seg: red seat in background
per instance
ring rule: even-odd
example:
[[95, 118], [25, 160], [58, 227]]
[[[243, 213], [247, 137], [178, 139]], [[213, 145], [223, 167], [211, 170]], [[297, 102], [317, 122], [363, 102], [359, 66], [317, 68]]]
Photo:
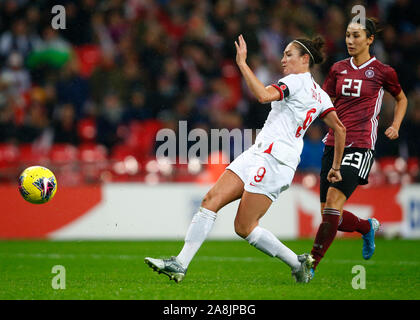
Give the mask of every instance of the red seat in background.
[[109, 168], [109, 163], [107, 155], [107, 148], [103, 145], [91, 143], [84, 143], [78, 147], [78, 154], [80, 162], [80, 167], [83, 178], [85, 182], [90, 183], [98, 183], [103, 181], [105, 176], [101, 174]]
[[111, 151], [110, 158], [113, 161], [120, 161], [124, 160], [127, 156], [131, 156], [136, 157], [136, 151], [134, 147], [129, 146], [125, 144], [118, 144], [113, 147]]
[[141, 173], [142, 167], [142, 161], [139, 159], [137, 151], [134, 147], [124, 144], [120, 144], [114, 146], [111, 151], [110, 158], [110, 165], [112, 169], [113, 174], [112, 181], [138, 181], [138, 177]]
[[73, 186], [80, 185], [83, 181], [83, 176], [80, 170], [78, 152], [78, 148], [71, 144], [61, 143], [52, 145], [49, 154], [50, 164], [50, 168], [54, 173], [57, 177], [58, 185]]
[[49, 161], [48, 156], [48, 151], [46, 150], [39, 149], [35, 148], [32, 144], [23, 144], [19, 146], [19, 161], [22, 166], [42, 165], [47, 166]]
[[14, 144], [8, 143], [1, 143], [0, 146], [0, 167], [1, 169], [14, 168], [18, 166], [19, 164], [18, 160], [19, 158], [19, 150]]
[[104, 162], [108, 160], [107, 153], [107, 148], [104, 146], [99, 144], [89, 143], [84, 143], [78, 147], [78, 152], [79, 160], [86, 163]]
[[86, 78], [90, 76], [95, 68], [100, 64], [102, 55], [100, 47], [96, 45], [89, 44], [80, 46], [74, 48], [74, 50], [78, 59], [80, 67], [80, 75]]
[[154, 148], [156, 141], [156, 136], [158, 132], [162, 127], [161, 121], [156, 120], [147, 120], [143, 121], [132, 121], [129, 126], [129, 132], [128, 136], [126, 140], [126, 144], [136, 150], [137, 157], [144, 159], [153, 154]]
[[70, 163], [78, 161], [78, 150], [74, 145], [68, 144], [63, 143], [63, 144], [59, 143], [61, 144], [54, 144], [51, 148], [49, 153], [49, 157], [52, 163], [59, 164], [70, 164]]
[[97, 128], [95, 120], [91, 118], [85, 118], [78, 121], [77, 126], [78, 135], [82, 142], [85, 143], [90, 142], [94, 142], [97, 136]]
[[397, 171], [397, 170], [395, 166], [396, 158], [394, 157], [383, 157], [376, 160], [377, 161], [382, 172], [384, 172], [384, 173]]
[[409, 157], [407, 161], [407, 170], [409, 174], [413, 176], [417, 176], [419, 174], [420, 166], [420, 159], [415, 157]]

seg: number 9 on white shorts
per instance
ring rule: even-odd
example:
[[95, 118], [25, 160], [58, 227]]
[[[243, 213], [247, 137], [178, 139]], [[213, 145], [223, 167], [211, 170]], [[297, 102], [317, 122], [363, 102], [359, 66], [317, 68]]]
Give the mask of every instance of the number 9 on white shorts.
[[237, 157], [227, 168], [239, 176], [244, 183], [244, 189], [249, 192], [253, 193], [264, 194], [273, 201], [277, 200], [280, 193], [288, 189], [294, 177], [295, 170], [279, 161], [270, 154], [261, 152], [257, 152], [250, 148]]

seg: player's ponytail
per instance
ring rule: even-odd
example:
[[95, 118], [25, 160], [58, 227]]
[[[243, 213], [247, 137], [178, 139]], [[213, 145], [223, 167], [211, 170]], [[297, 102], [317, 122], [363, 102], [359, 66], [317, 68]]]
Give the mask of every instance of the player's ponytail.
[[319, 64], [323, 62], [324, 61], [324, 57], [322, 51], [323, 46], [324, 48], [325, 41], [321, 36], [317, 36], [311, 40], [303, 38], [299, 38], [293, 41], [296, 44], [301, 56], [305, 54], [309, 54], [310, 59], [309, 62], [309, 67], [311, 67], [315, 64]]
[[366, 18], [366, 34], [368, 39], [371, 35], [376, 36], [377, 32], [379, 31], [378, 28], [378, 20], [375, 18], [370, 17], [372, 18]]

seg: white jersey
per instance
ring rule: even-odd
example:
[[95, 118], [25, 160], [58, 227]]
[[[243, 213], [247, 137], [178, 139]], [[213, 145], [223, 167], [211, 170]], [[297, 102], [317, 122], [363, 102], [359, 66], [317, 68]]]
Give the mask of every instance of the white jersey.
[[277, 84], [272, 85], [278, 89], [281, 95], [281, 99], [271, 103], [271, 110], [266, 121], [253, 146], [254, 151], [269, 153], [278, 160], [295, 170], [300, 161], [300, 156], [303, 146], [303, 137], [308, 127], [318, 116], [321, 118], [331, 111], [335, 109], [328, 95], [313, 79], [310, 72], [298, 74], [291, 74], [280, 79]]

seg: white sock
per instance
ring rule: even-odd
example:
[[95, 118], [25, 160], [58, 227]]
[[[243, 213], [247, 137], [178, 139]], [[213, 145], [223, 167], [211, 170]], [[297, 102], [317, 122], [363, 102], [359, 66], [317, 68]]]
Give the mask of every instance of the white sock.
[[183, 248], [177, 257], [178, 260], [184, 268], [187, 268], [191, 261], [211, 230], [215, 221], [217, 214], [210, 210], [200, 207], [199, 211], [193, 216], [192, 220], [186, 235], [185, 240], [184, 246]]
[[290, 249], [282, 243], [269, 231], [261, 227], [257, 226], [246, 238], [249, 243], [261, 251], [272, 257], [276, 257], [280, 259], [288, 265], [294, 270], [300, 268], [300, 262], [299, 262], [296, 254]]

